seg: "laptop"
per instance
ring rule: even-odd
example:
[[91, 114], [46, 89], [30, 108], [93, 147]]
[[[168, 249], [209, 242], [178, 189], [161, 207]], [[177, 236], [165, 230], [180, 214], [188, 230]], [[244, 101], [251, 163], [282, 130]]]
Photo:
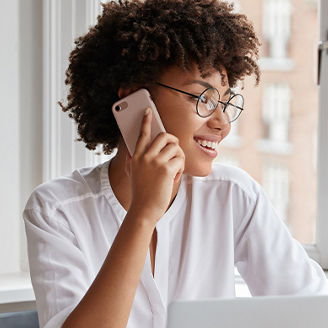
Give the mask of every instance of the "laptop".
[[167, 328], [241, 328], [328, 328], [328, 296], [321, 295], [319, 296], [267, 296], [224, 299], [217, 299], [194, 301], [175, 301], [169, 304], [168, 309], [167, 324]]

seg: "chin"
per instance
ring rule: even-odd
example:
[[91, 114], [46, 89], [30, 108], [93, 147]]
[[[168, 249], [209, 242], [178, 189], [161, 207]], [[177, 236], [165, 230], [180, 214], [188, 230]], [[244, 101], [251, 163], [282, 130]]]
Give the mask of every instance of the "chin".
[[198, 177], [205, 177], [209, 175], [212, 171], [212, 163], [209, 165], [200, 165], [196, 167], [193, 167], [188, 170], [186, 168], [184, 172], [190, 175]]

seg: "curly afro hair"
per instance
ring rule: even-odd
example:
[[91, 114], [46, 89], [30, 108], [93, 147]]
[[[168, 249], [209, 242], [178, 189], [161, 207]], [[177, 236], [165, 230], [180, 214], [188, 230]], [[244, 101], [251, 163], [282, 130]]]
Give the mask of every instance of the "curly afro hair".
[[221, 72], [222, 66], [226, 69], [230, 87], [234, 86], [247, 75], [256, 74], [256, 84], [258, 84], [260, 75], [257, 63], [259, 42], [252, 25], [245, 16], [234, 12], [233, 5], [217, 0], [127, 0], [118, 2], [113, 1], [103, 4], [103, 14], [98, 16], [97, 24], [90, 28], [89, 32], [75, 40], [76, 47], [70, 54], [65, 83], [70, 85], [67, 107], [58, 102], [64, 112], [68, 111], [70, 117], [76, 121], [80, 138], [77, 140], [85, 142], [88, 150], [94, 150], [98, 144], [102, 144], [104, 153], [110, 155], [117, 146], [121, 135], [111, 110], [111, 105], [119, 99], [117, 94], [120, 87], [126, 88], [147, 87], [157, 80], [165, 68], [175, 65], [184, 70], [190, 70], [192, 63], [196, 64], [202, 76], [206, 76], [207, 69], [215, 69]]

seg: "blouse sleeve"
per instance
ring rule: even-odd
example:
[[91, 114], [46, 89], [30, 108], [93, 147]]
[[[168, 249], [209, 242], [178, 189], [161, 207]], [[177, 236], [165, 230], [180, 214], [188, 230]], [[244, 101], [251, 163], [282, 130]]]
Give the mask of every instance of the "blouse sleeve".
[[92, 278], [87, 266], [85, 258], [79, 247], [73, 234], [70, 229], [68, 224], [64, 217], [64, 214], [57, 210], [49, 214], [40, 210], [32, 209], [25, 209], [23, 214], [27, 238], [28, 248], [28, 254], [32, 284], [36, 298], [40, 327], [52, 328], [53, 327], [60, 328], [66, 319], [83, 297], [92, 282]]
[[291, 235], [285, 224], [277, 214], [263, 189], [258, 185], [257, 198], [253, 204], [248, 208], [249, 212], [243, 220], [243, 224], [235, 236], [235, 264], [239, 272], [247, 284], [251, 294], [255, 296], [264, 295], [286, 295], [290, 294], [299, 295], [328, 294], [328, 284], [324, 272], [317, 262], [309, 258], [302, 245], [295, 239]]

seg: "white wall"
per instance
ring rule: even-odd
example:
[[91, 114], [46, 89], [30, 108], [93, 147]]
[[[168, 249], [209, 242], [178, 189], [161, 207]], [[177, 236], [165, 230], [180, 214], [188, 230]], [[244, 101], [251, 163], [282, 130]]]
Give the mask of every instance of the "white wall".
[[9, 2], [0, 1], [0, 40], [1, 44], [0, 57], [0, 104], [1, 108], [0, 125], [0, 149], [1, 155], [0, 178], [0, 238], [2, 247], [0, 249], [0, 273], [14, 271], [19, 269], [19, 263], [18, 259], [19, 249], [19, 243], [12, 244], [11, 241], [16, 238], [19, 233], [19, 183], [20, 167], [19, 162], [20, 158], [19, 149], [19, 104], [20, 100], [19, 95], [19, 42], [18, 7], [18, 0], [14, 0]]
[[42, 134], [42, 80], [42, 0], [12, 0], [0, 2], [0, 40], [1, 44], [0, 57], [0, 149], [1, 156], [0, 171], [0, 240], [1, 244], [0, 251], [0, 274], [18, 271], [27, 270], [26, 256], [21, 256], [21, 252], [25, 253], [25, 234], [21, 214], [32, 188], [41, 183], [42, 175], [41, 169], [42, 165]]
[[25, 0], [19, 2], [19, 15], [20, 49], [19, 53], [20, 73], [20, 154], [21, 158], [20, 163], [20, 223], [21, 257], [20, 255], [21, 270], [28, 271], [26, 248], [26, 240], [25, 231], [21, 215], [32, 189], [42, 182], [42, 94], [43, 90], [42, 73], [42, 0]]

